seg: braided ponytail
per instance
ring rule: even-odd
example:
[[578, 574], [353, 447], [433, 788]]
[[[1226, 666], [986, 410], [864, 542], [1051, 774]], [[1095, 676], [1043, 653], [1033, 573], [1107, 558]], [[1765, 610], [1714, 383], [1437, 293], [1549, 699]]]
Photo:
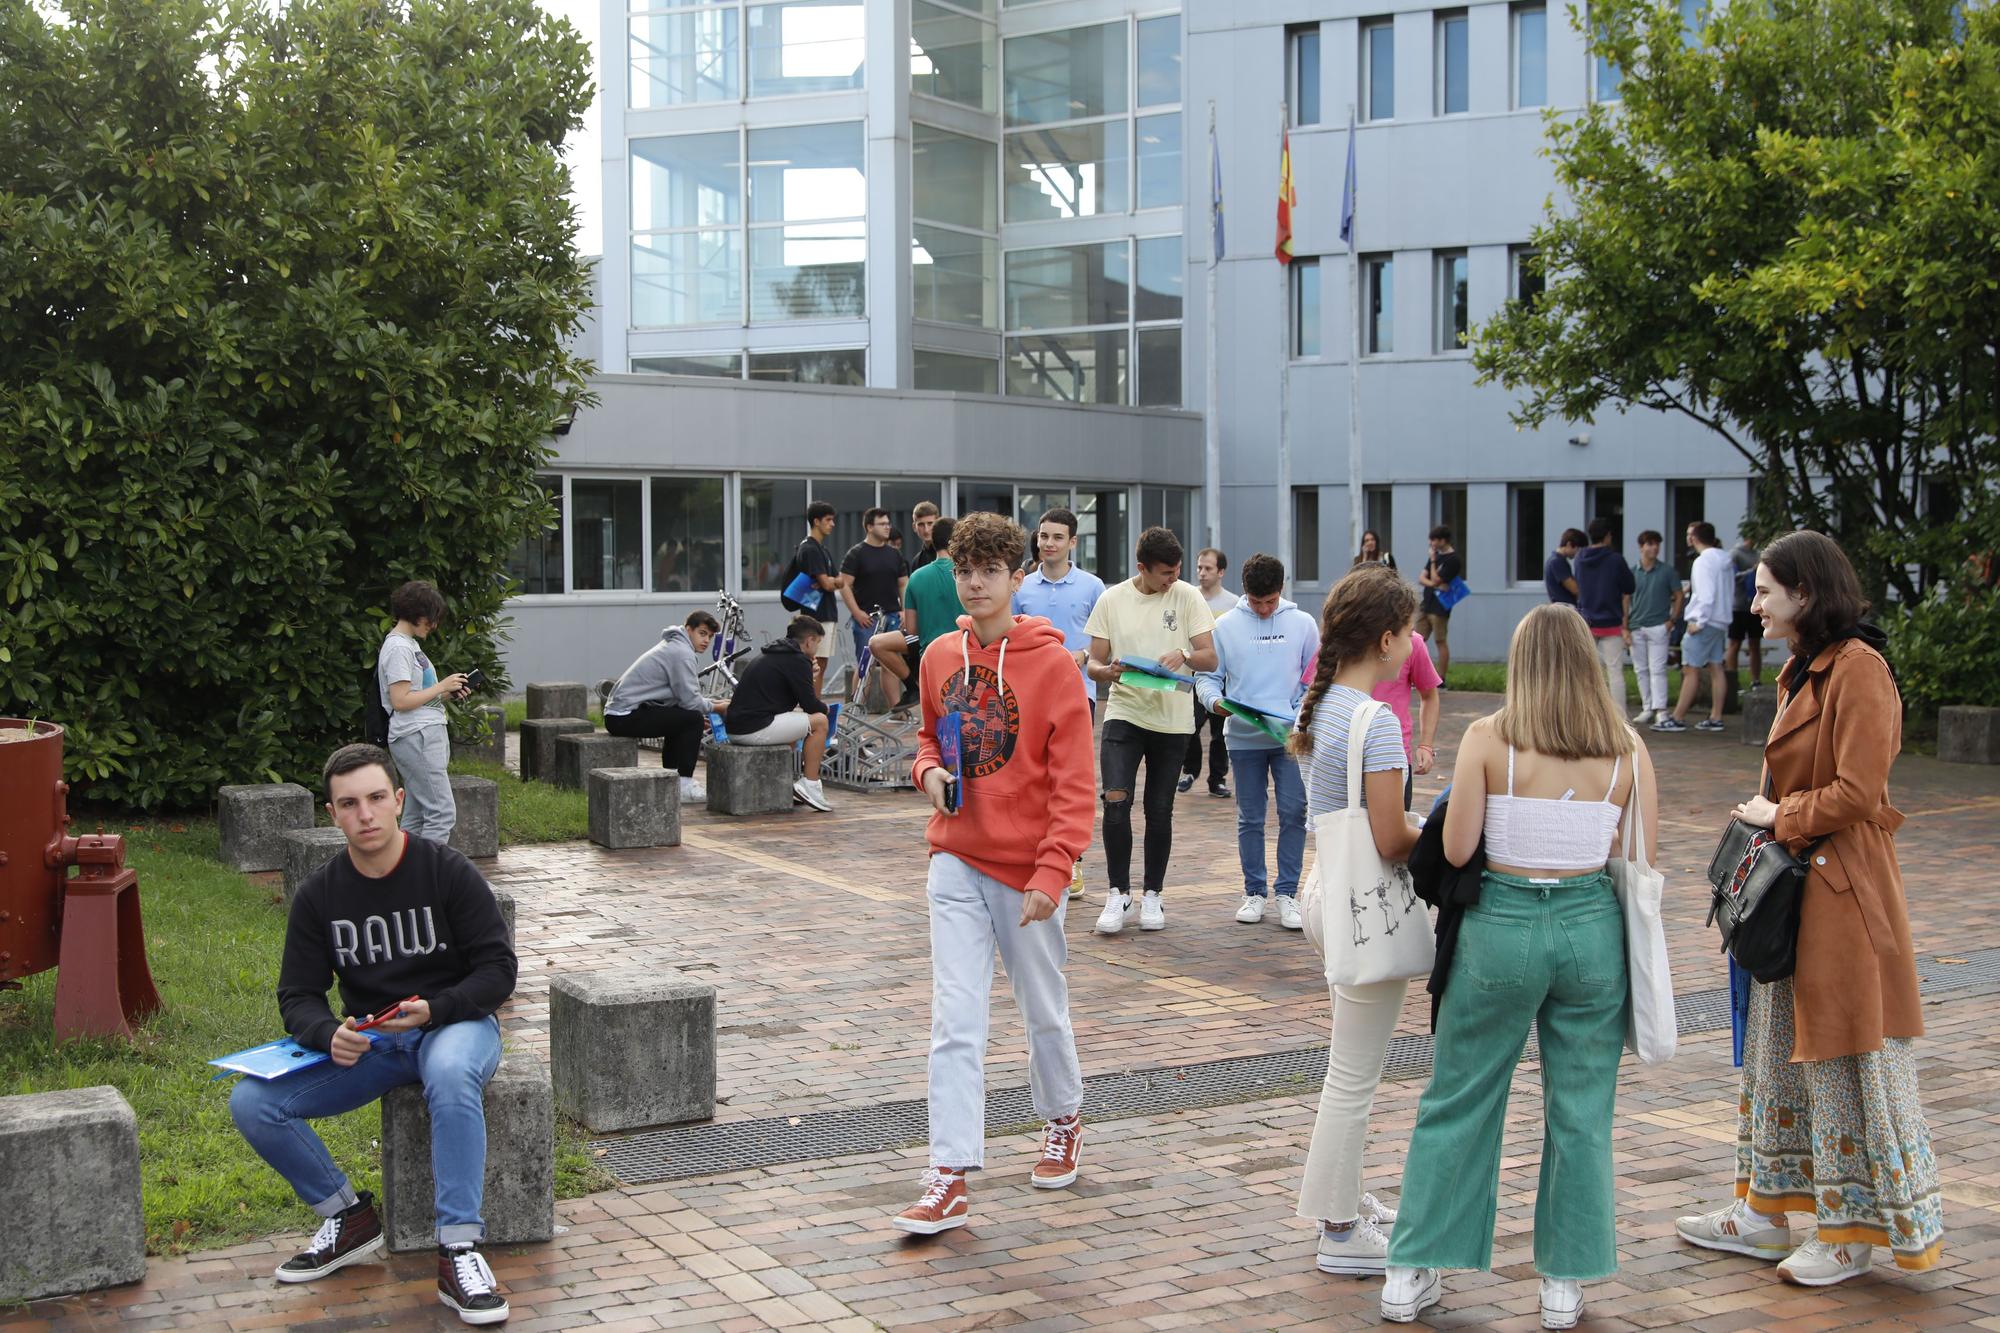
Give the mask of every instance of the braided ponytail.
[[1393, 569], [1383, 565], [1372, 564], [1355, 567], [1330, 590], [1323, 607], [1320, 627], [1321, 645], [1312, 682], [1303, 701], [1295, 729], [1287, 743], [1288, 752], [1301, 756], [1312, 753], [1312, 716], [1340, 670], [1374, 650], [1384, 634], [1398, 634], [1412, 623], [1419, 601], [1415, 588]]

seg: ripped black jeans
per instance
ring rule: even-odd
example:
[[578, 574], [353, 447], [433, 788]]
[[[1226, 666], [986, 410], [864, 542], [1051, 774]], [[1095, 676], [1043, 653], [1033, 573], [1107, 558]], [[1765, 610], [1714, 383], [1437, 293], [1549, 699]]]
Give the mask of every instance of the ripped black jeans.
[[1143, 796], [1145, 817], [1143, 890], [1152, 893], [1162, 889], [1172, 845], [1172, 819], [1177, 782], [1188, 745], [1188, 732], [1160, 733], [1123, 720], [1108, 720], [1103, 725], [1100, 750], [1100, 771], [1104, 797], [1103, 839], [1108, 886], [1114, 891], [1129, 893], [1132, 846], [1132, 797], [1142, 759], [1146, 769]]

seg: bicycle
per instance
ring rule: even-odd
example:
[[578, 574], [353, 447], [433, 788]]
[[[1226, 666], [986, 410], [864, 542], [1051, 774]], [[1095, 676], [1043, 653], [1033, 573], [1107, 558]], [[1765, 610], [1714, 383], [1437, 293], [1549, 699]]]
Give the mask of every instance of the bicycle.
[[716, 615], [721, 627], [710, 647], [711, 662], [699, 670], [698, 691], [706, 699], [730, 698], [739, 680], [734, 667], [752, 652], [742, 606], [727, 592], [719, 594]]

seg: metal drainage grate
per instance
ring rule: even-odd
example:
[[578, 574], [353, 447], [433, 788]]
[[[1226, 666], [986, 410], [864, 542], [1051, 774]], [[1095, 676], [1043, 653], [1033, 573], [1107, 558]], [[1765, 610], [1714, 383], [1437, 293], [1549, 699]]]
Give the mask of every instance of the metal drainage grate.
[[[928, 1138], [927, 1105], [919, 1098], [772, 1119], [659, 1129], [594, 1142], [604, 1153], [598, 1163], [627, 1184], [644, 1184], [915, 1146]], [[1201, 1063], [1095, 1076], [1085, 1081], [1083, 1112], [1094, 1121], [1214, 1107], [1306, 1093], [1325, 1078], [1327, 1047], [1312, 1047]], [[2000, 948], [1966, 954], [1962, 964], [1919, 963], [1924, 991], [1932, 992], [2000, 982]], [[1730, 1019], [1726, 987], [1677, 995], [1677, 1031], [1687, 1035], [1727, 1029]], [[1432, 1038], [1427, 1032], [1393, 1038], [1385, 1059], [1384, 1078], [1392, 1081], [1427, 1077], [1432, 1065]], [[988, 1091], [985, 1110], [989, 1134], [1040, 1124], [1025, 1086]], [[1523, 1059], [1535, 1058], [1536, 1048], [1531, 1034]]]

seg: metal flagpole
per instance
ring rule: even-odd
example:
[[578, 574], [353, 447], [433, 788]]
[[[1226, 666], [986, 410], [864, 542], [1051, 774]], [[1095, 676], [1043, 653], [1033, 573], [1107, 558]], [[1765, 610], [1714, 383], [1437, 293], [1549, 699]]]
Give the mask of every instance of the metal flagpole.
[[[1290, 311], [1290, 263], [1279, 263], [1278, 268], [1280, 282], [1278, 327], [1281, 337], [1277, 474], [1277, 511], [1276, 552], [1288, 567], [1296, 571], [1296, 553], [1293, 549], [1292, 516], [1292, 478], [1289, 410], [1291, 346]], [[1283, 153], [1288, 131], [1288, 102], [1280, 100], [1281, 172], [1284, 165]], [[1285, 186], [1281, 178], [1280, 190]]]
[[1359, 365], [1362, 349], [1361, 305], [1359, 289], [1360, 276], [1352, 214], [1359, 204], [1353, 169], [1354, 154], [1355, 106], [1349, 103], [1349, 169], [1345, 190], [1349, 193], [1344, 205], [1344, 229], [1347, 233], [1347, 280], [1350, 321], [1348, 456], [1348, 477], [1350, 520], [1349, 547], [1359, 551], [1365, 520], [1364, 487], [1359, 405], [1360, 387]]
[[1211, 255], [1206, 276], [1205, 368], [1206, 372], [1205, 409], [1205, 497], [1208, 543], [1219, 550], [1222, 546], [1220, 424], [1218, 403], [1220, 378], [1217, 360], [1217, 301], [1219, 265], [1222, 257], [1223, 228], [1215, 104], [1212, 98], [1209, 103], [1209, 143], [1211, 151]]

